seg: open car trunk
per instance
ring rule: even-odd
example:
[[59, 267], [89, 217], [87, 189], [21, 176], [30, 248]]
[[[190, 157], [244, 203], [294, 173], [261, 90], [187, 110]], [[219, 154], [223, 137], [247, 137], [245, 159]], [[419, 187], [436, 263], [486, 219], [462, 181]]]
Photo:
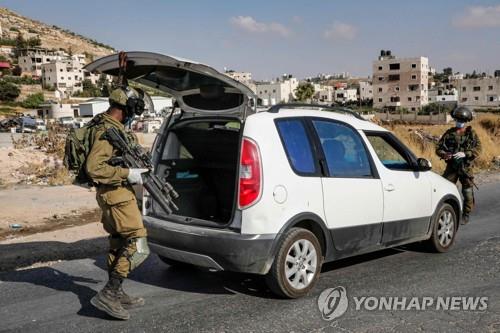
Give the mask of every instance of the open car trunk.
[[[218, 119], [210, 119], [187, 120], [179, 122], [171, 127], [162, 150], [161, 157], [157, 162], [156, 172], [170, 183], [180, 195], [179, 199], [175, 201], [180, 209], [173, 214], [185, 221], [194, 223], [202, 221], [211, 222], [203, 224], [223, 226], [231, 222], [236, 203], [237, 193], [237, 177], [240, 141], [240, 123], [237, 119], [231, 120], [224, 120]], [[153, 207], [153, 213], [159, 207]]]

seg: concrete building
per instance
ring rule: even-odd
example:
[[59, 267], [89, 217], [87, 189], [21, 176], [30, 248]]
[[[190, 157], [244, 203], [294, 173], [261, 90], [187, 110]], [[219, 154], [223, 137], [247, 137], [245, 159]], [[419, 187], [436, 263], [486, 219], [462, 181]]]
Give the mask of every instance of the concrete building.
[[474, 108], [496, 108], [500, 107], [500, 77], [483, 77], [485, 78], [468, 79], [458, 80], [457, 87], [459, 94], [458, 104]]
[[457, 89], [454, 88], [448, 89], [440, 87], [436, 87], [428, 90], [428, 102], [430, 103], [447, 104], [457, 104], [458, 100], [458, 93]]
[[37, 112], [37, 116], [45, 120], [50, 119], [58, 119], [64, 117], [71, 117], [75, 118], [79, 116], [79, 104], [57, 103], [53, 103], [49, 102], [41, 105]]
[[358, 100], [357, 99], [357, 89], [346, 89], [342, 88], [340, 89], [336, 89], [334, 92], [334, 101], [337, 103], [343, 104], [349, 102]]
[[266, 106], [273, 105], [280, 103], [286, 103], [292, 101], [295, 97], [295, 91], [299, 84], [298, 80], [290, 75], [285, 75], [276, 81], [256, 83], [256, 94], [262, 105]]
[[40, 48], [28, 48], [24, 49], [18, 50], [18, 64], [22, 71], [22, 75], [29, 75], [35, 77], [41, 77], [42, 73], [42, 65], [49, 63], [56, 60], [61, 60], [67, 58], [68, 56], [65, 52], [59, 51], [51, 51], [46, 49]]
[[360, 81], [359, 84], [359, 98], [361, 101], [365, 101], [372, 100], [373, 98], [373, 87], [372, 82], [368, 81]]
[[41, 75], [43, 87], [56, 89], [62, 92], [68, 96], [83, 89], [82, 83], [84, 79], [84, 75], [82, 67], [78, 61], [72, 60], [55, 60], [41, 65]]
[[226, 69], [225, 74], [233, 79], [242, 83], [246, 84], [252, 81], [252, 74], [249, 72], [240, 72], [232, 70], [227, 70]]
[[374, 108], [380, 109], [387, 108], [395, 109], [401, 107], [412, 111], [416, 111], [428, 103], [428, 77], [429, 69], [428, 58], [424, 57], [401, 58], [397, 58], [391, 54], [391, 51], [381, 51], [379, 58], [373, 62], [373, 102]]
[[105, 112], [109, 107], [109, 103], [108, 98], [104, 97], [97, 97], [81, 103], [79, 105], [79, 116], [82, 117], [93, 117], [98, 114]]
[[319, 90], [315, 95], [316, 95], [316, 99], [321, 103], [325, 103], [330, 104], [334, 102], [334, 93], [335, 91], [333, 86], [321, 86]]

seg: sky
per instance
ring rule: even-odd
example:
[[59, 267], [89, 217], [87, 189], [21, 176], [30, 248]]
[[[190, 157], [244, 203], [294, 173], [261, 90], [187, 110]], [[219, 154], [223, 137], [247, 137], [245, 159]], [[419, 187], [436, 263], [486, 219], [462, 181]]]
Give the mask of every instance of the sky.
[[119, 50], [152, 51], [199, 61], [220, 70], [227, 69], [252, 72], [254, 79], [265, 80], [287, 73], [302, 78], [318, 74], [347, 72], [359, 76], [371, 75], [371, 65], [382, 49], [389, 50], [397, 57], [428, 56], [431, 66], [440, 71], [449, 65], [454, 71], [469, 72], [473, 70], [491, 73], [500, 67], [500, 1], [430, 0], [408, 1], [380, 0], [350, 1], [328, 0], [255, 0], [251, 1], [231, 0], [145, 0], [139, 1], [119, 0], [45, 0], [0, 0], [0, 6], [51, 25], [59, 26], [108, 44]]

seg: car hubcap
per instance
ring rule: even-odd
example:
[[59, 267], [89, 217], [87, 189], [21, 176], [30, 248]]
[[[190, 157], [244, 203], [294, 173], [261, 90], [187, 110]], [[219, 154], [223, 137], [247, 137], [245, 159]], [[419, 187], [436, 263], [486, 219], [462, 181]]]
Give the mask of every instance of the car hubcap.
[[302, 289], [308, 286], [314, 278], [317, 267], [317, 253], [312, 243], [304, 238], [293, 243], [288, 252], [285, 264], [285, 276], [292, 287], [296, 289]]
[[449, 246], [453, 239], [454, 234], [455, 230], [454, 224], [455, 224], [453, 216], [450, 211], [444, 211], [440, 216], [438, 223], [438, 227], [437, 234], [439, 242], [441, 246], [445, 247]]

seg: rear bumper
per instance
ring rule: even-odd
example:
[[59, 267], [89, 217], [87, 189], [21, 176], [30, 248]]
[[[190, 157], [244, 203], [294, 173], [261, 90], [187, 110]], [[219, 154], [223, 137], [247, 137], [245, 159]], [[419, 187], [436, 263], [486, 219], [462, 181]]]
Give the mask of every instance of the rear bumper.
[[226, 229], [219, 229], [181, 224], [148, 216], [143, 217], [144, 224], [148, 231], [148, 238], [151, 250], [161, 256], [180, 261], [216, 270], [222, 270], [260, 274], [266, 274], [272, 265], [275, 234], [252, 235], [242, 234]]

